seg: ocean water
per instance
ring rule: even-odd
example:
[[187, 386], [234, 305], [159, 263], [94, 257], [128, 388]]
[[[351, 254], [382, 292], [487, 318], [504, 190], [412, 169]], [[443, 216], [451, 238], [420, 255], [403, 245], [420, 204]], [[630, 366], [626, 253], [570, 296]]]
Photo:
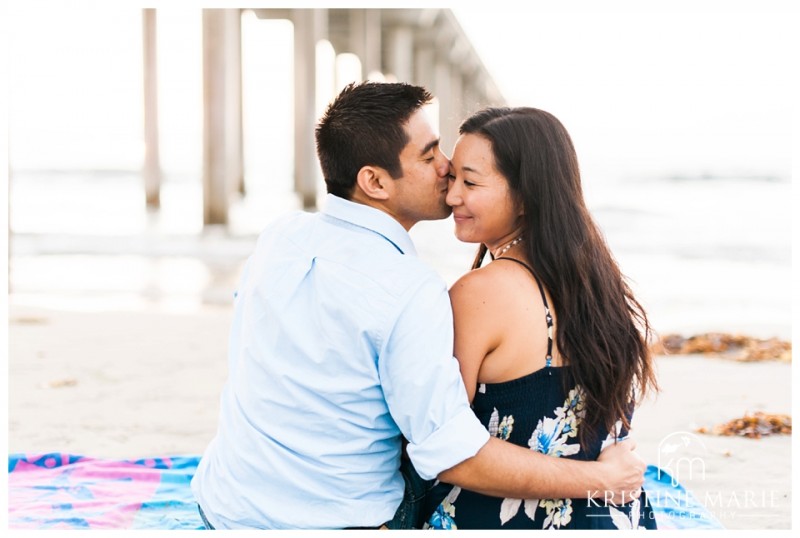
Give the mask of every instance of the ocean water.
[[710, 331], [744, 332], [764, 336], [777, 335], [789, 339], [791, 332], [791, 248], [792, 244], [791, 185], [788, 181], [759, 177], [665, 178], [620, 181], [612, 188], [595, 190], [591, 194], [593, 212], [622, 268], [647, 307], [657, 330], [685, 332]]
[[[162, 189], [162, 209], [157, 212], [144, 210], [142, 183], [135, 173], [79, 173], [13, 172], [10, 187], [10, 299], [17, 304], [84, 310], [159, 308], [187, 312], [206, 304], [229, 304], [242, 265], [254, 245], [257, 233], [272, 219], [299, 206], [287, 180], [270, 191], [253, 187], [249, 196], [233, 202], [229, 229], [202, 229], [202, 194], [199, 182], [186, 177], [166, 181]], [[658, 333], [739, 332], [761, 337], [791, 337], [791, 185], [788, 180], [771, 177], [681, 177], [655, 176], [584, 182], [586, 202]], [[433, 266], [450, 285], [469, 268], [476, 247], [455, 240], [452, 219], [417, 224], [411, 231], [421, 257]]]
[[[648, 313], [653, 327], [661, 334], [676, 332], [688, 335], [711, 331], [736, 332], [763, 337], [777, 336], [788, 339], [791, 335], [791, 184], [776, 178], [742, 177], [692, 178], [652, 177], [623, 179], [584, 184], [587, 205], [626, 277]], [[454, 228], [449, 218], [442, 223], [425, 223], [417, 226], [430, 229], [420, 236], [420, 249], [450, 282], [470, 265], [475, 249], [447, 243], [446, 251], [440, 238]]]

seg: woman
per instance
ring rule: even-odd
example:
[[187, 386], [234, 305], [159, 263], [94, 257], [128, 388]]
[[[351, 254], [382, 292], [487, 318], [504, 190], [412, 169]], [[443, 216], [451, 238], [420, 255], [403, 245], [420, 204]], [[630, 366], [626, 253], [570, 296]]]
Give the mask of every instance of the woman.
[[[458, 240], [481, 244], [473, 268], [450, 289], [455, 321], [455, 351], [473, 409], [492, 435], [550, 455], [595, 460], [604, 444], [624, 436], [631, 424], [633, 401], [657, 386], [647, 343], [649, 328], [646, 314], [633, 295], [584, 203], [576, 155], [569, 135], [559, 121], [549, 113], [531, 108], [488, 108], [464, 121], [454, 150], [447, 204], [452, 206]], [[655, 528], [655, 520], [643, 494], [616, 506], [601, 499], [504, 499], [489, 497], [441, 483], [440, 492], [447, 495], [428, 520], [428, 527], [440, 528]], [[493, 261], [484, 268], [479, 266], [488, 251]]]

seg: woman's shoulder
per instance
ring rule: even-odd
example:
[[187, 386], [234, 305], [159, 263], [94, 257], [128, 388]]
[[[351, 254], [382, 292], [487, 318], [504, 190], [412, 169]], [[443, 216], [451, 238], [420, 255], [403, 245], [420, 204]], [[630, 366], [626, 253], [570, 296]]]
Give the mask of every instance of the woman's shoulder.
[[469, 303], [488, 304], [499, 302], [506, 302], [509, 298], [517, 295], [520, 289], [519, 285], [521, 280], [530, 279], [525, 268], [515, 263], [499, 263], [493, 262], [486, 266], [467, 272], [454, 283], [450, 290], [451, 297], [456, 301]]
[[460, 277], [451, 287], [451, 294], [472, 296], [473, 295], [490, 295], [491, 289], [498, 284], [499, 276], [490, 265], [469, 271]]

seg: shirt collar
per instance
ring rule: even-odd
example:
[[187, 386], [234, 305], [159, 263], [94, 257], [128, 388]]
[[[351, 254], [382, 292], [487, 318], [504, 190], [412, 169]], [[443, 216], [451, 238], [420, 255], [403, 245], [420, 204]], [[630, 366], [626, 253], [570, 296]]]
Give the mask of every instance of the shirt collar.
[[378, 209], [360, 203], [352, 202], [331, 194], [327, 194], [324, 206], [321, 213], [370, 230], [380, 235], [390, 242], [402, 253], [416, 256], [417, 252], [407, 231], [393, 217]]

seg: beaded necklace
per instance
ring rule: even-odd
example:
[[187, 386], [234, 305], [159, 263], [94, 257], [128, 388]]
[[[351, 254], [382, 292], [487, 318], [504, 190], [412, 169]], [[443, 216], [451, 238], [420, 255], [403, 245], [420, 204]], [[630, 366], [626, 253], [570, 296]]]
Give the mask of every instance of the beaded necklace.
[[495, 259], [500, 257], [511, 248], [517, 244], [522, 240], [523, 236], [519, 235], [509, 243], [503, 247], [496, 252], [492, 254]]

